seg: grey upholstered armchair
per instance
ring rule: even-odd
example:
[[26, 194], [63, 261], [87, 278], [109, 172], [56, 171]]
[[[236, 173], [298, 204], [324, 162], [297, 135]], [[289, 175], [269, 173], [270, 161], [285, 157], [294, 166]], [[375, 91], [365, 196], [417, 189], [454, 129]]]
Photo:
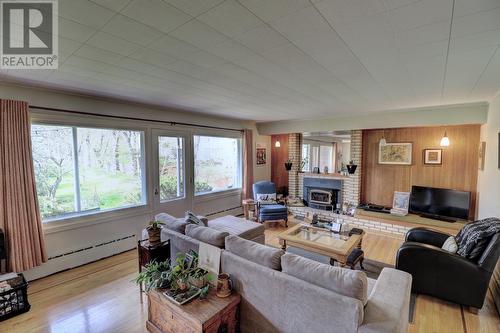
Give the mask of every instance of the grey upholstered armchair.
[[256, 210], [258, 221], [262, 223], [266, 221], [274, 221], [285, 220], [285, 226], [287, 226], [288, 218], [288, 211], [286, 206], [276, 203], [276, 187], [274, 183], [269, 181], [260, 181], [253, 185], [254, 200], [256, 203]]

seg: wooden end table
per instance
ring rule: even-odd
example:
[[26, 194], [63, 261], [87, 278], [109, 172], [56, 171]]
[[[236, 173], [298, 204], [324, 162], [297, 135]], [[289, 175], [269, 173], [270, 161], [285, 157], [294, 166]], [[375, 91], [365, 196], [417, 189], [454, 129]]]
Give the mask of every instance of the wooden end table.
[[[137, 248], [138, 250], [138, 269], [140, 273], [144, 267], [152, 261], [155, 260], [158, 262], [162, 262], [170, 258], [170, 242], [168, 241], [161, 242], [154, 244], [149, 243], [149, 240], [139, 240]], [[139, 287], [141, 298], [141, 304], [142, 302], [143, 287], [142, 283], [138, 285]]]
[[184, 305], [177, 305], [170, 301], [163, 295], [161, 290], [152, 290], [148, 292], [148, 319], [146, 323], [146, 327], [149, 332], [156, 333], [217, 333], [221, 332], [230, 333], [234, 333], [238, 331], [238, 306], [241, 300], [241, 296], [233, 291], [233, 294], [226, 298], [220, 298], [215, 295], [215, 290], [211, 290], [207, 299], [202, 300], [196, 299]]
[[[256, 202], [252, 199], [245, 199], [241, 201], [243, 202], [242, 203], [245, 219], [248, 220], [255, 221], [257, 217], [255, 216]], [[250, 217], [250, 211], [252, 211], [254, 216]]]

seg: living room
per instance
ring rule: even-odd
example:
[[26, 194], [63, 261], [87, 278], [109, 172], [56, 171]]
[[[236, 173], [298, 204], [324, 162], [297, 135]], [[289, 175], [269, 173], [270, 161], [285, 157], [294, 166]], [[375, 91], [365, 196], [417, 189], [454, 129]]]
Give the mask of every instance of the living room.
[[[0, 332], [182, 332], [187, 331], [300, 332], [497, 332], [500, 328], [499, 211], [500, 184], [500, 2], [495, 0], [307, 1], [48, 0], [32, 8], [17, 1], [2, 1], [2, 41], [0, 75]], [[179, 300], [194, 289], [197, 295], [181, 306]], [[201, 289], [191, 281], [206, 271]], [[37, 24], [18, 15], [29, 9]], [[180, 269], [186, 276], [171, 278]], [[163, 268], [149, 262], [167, 262]]]

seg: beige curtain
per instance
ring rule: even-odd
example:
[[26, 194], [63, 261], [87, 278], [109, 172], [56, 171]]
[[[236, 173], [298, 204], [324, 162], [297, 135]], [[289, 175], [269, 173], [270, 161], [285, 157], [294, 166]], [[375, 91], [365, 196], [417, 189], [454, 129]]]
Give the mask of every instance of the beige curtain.
[[28, 106], [27, 102], [0, 99], [0, 227], [4, 230], [7, 242], [8, 260], [7, 271], [21, 272], [39, 265], [47, 260], [43, 235], [41, 219], [38, 206], [32, 157], [31, 152], [30, 123], [28, 111]]
[[252, 190], [253, 182], [253, 133], [251, 129], [245, 129], [243, 133], [243, 194], [243, 199], [248, 199], [253, 198]]

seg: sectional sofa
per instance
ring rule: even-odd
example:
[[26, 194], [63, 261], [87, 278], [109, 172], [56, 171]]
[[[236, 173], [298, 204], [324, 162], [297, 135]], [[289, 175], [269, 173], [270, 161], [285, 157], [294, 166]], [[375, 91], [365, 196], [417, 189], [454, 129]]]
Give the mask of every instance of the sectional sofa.
[[385, 267], [377, 280], [367, 278], [366, 273], [323, 264], [276, 248], [270, 247], [225, 231], [203, 226], [189, 225], [173, 230], [172, 226], [167, 224], [162, 231], [162, 238], [171, 240], [171, 254], [174, 259], [178, 252], [198, 251], [200, 242], [205, 242], [223, 249], [221, 256], [221, 271], [229, 273], [236, 291], [241, 294], [240, 322], [241, 332], [279, 332], [302, 333], [306, 332], [365, 333], [407, 333], [411, 284], [411, 274]]

